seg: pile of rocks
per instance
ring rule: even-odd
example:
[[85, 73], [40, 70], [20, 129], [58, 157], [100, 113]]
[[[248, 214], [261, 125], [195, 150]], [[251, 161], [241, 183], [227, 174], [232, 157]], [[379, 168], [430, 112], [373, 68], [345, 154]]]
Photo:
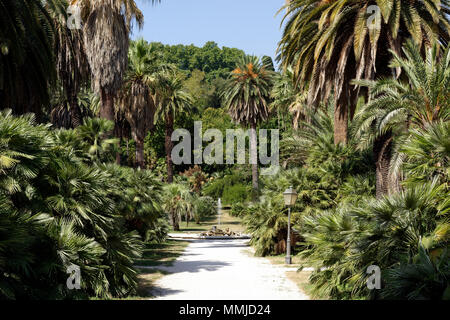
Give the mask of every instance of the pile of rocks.
[[200, 234], [200, 236], [204, 237], [205, 236], [237, 236], [241, 236], [241, 234], [236, 233], [232, 231], [228, 228], [224, 231], [214, 226], [211, 230]]

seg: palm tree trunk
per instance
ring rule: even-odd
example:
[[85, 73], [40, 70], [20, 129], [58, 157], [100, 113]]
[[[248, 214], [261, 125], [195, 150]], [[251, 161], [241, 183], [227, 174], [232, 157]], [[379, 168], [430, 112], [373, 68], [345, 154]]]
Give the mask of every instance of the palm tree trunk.
[[339, 101], [336, 103], [334, 115], [334, 142], [336, 145], [340, 143], [347, 144], [348, 140], [348, 105]]
[[169, 183], [173, 183], [173, 168], [172, 155], [173, 143], [171, 139], [173, 131], [174, 120], [172, 115], [171, 114], [166, 114], [165, 142], [166, 157], [167, 173], [168, 174], [167, 181]]
[[101, 89], [101, 99], [100, 114], [100, 118], [106, 119], [112, 121], [114, 121], [115, 117], [114, 116], [114, 98], [113, 94], [109, 93], [107, 93], [105, 89]]
[[144, 169], [145, 164], [144, 161], [144, 140], [142, 139], [137, 139], [136, 144], [136, 166], [142, 169]]
[[379, 137], [374, 141], [374, 145], [373, 150], [375, 158], [376, 164], [376, 196], [378, 199], [389, 193], [390, 188], [389, 171], [392, 152], [392, 132], [388, 132], [383, 135]]
[[252, 168], [252, 186], [254, 190], [258, 190], [258, 174], [257, 153], [257, 145], [256, 128], [256, 124], [252, 124], [251, 126], [250, 135], [250, 153]]
[[176, 213], [173, 211], [172, 210], [171, 214], [173, 230], [175, 231], [179, 231], [180, 229], [179, 224]]

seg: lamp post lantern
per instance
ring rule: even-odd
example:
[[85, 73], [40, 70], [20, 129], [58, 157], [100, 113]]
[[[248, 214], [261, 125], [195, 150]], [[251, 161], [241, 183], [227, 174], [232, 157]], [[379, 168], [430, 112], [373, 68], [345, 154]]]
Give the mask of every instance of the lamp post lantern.
[[290, 225], [291, 215], [291, 208], [295, 203], [297, 199], [298, 195], [296, 191], [291, 187], [289, 188], [283, 193], [285, 204], [288, 208], [288, 222], [287, 243], [287, 247], [285, 261], [286, 264], [292, 264], [291, 249], [291, 229]]

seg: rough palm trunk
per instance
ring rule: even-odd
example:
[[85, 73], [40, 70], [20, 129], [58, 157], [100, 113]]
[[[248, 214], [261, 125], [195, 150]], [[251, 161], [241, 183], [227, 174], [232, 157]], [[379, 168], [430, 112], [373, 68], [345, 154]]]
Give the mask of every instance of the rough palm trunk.
[[376, 197], [380, 198], [389, 193], [390, 187], [390, 183], [389, 171], [392, 152], [392, 132], [387, 132], [387, 133], [379, 137], [374, 141], [374, 145], [373, 149], [376, 163]]
[[166, 159], [166, 161], [168, 178], [167, 176], [167, 182], [169, 183], [173, 183], [173, 174], [174, 176], [173, 170], [172, 155], [173, 143], [171, 139], [173, 131], [174, 120], [172, 115], [168, 114], [166, 116], [165, 141]]
[[335, 108], [334, 117], [334, 142], [336, 145], [340, 143], [345, 144], [347, 144], [348, 140], [348, 106], [345, 104], [341, 103], [337, 103]]
[[78, 100], [76, 95], [71, 97], [69, 102], [70, 106], [71, 123], [73, 128], [75, 128], [81, 125], [82, 123], [82, 117], [81, 110], [78, 104]]
[[99, 113], [100, 118], [106, 119], [112, 121], [114, 121], [115, 117], [114, 116], [114, 98], [113, 94], [106, 92], [105, 89], [102, 89], [101, 94], [101, 98], [100, 115]]
[[173, 230], [175, 231], [179, 231], [180, 230], [179, 223], [177, 218], [177, 214], [176, 213], [172, 211], [171, 214]]
[[252, 186], [254, 190], [258, 190], [258, 174], [257, 153], [257, 145], [256, 128], [256, 124], [252, 124], [251, 126], [250, 135], [250, 153], [252, 168]]
[[142, 139], [137, 139], [136, 142], [136, 166], [142, 169], [144, 169], [145, 165], [144, 160], [144, 140]]

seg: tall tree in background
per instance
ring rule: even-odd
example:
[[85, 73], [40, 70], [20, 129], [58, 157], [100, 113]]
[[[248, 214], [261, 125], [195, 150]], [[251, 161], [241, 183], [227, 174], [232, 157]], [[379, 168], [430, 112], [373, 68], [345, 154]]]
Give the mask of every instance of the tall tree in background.
[[72, 4], [80, 6], [84, 23], [83, 29], [86, 52], [91, 70], [92, 74], [92, 84], [95, 92], [101, 96], [102, 105], [100, 111], [100, 117], [114, 121], [114, 99], [117, 92], [121, 87], [123, 78], [127, 70], [129, 42], [129, 36], [133, 21], [136, 21], [141, 28], [143, 24], [143, 15], [133, 0], [73, 0]]
[[166, 182], [172, 183], [174, 174], [172, 156], [173, 143], [171, 139], [174, 128], [174, 124], [176, 116], [191, 109], [193, 102], [192, 96], [186, 92], [183, 86], [184, 77], [179, 73], [170, 71], [161, 73], [158, 78], [154, 96], [157, 108], [157, 115], [156, 119], [164, 121], [165, 125], [165, 141], [166, 161], [168, 177]]
[[273, 72], [267, 69], [256, 56], [245, 56], [232, 72], [223, 94], [225, 105], [228, 109], [233, 120], [238, 123], [251, 128], [250, 133], [250, 148], [252, 168], [252, 185], [254, 190], [258, 189], [257, 143], [256, 128], [258, 123], [267, 119], [270, 111], [268, 107], [273, 76]]
[[[287, 21], [279, 48], [280, 58], [285, 68], [289, 66], [293, 67], [300, 90], [308, 90], [308, 104], [316, 106], [333, 95], [335, 102], [335, 143], [347, 143], [348, 120], [353, 117], [359, 93], [359, 87], [351, 84], [352, 79], [374, 79], [376, 75], [391, 75], [392, 71], [388, 66], [390, 59], [389, 48], [400, 55], [401, 46], [405, 39], [412, 37], [419, 47], [437, 42], [445, 44], [449, 41], [448, 26], [449, 0], [437, 1], [432, 0], [416, 1], [413, 6], [409, 0], [371, 0], [357, 1], [337, 0], [333, 1], [311, 0], [290, 0], [284, 7], [286, 11], [284, 19]], [[400, 72], [397, 67], [396, 77]]]
[[149, 131], [153, 128], [156, 109], [155, 101], [152, 96], [152, 89], [154, 85], [157, 73], [163, 71], [164, 67], [158, 59], [158, 54], [155, 50], [154, 46], [148, 45], [145, 40], [141, 39], [135, 42], [132, 42], [129, 55], [129, 69], [125, 78], [124, 86], [120, 94], [120, 101], [119, 106], [131, 128], [132, 137], [136, 143], [136, 165], [141, 168], [145, 168], [144, 157], [144, 140]]
[[[68, 1], [64, 0], [50, 0], [45, 3], [53, 19], [56, 30], [54, 44], [54, 49], [56, 61], [56, 68], [59, 82], [62, 88], [64, 98], [60, 107], [61, 108], [69, 111], [71, 126], [74, 128], [82, 124], [82, 113], [78, 101], [78, 95], [82, 86], [87, 84], [89, 79], [90, 73], [87, 57], [84, 50], [83, 37], [82, 31], [75, 28], [69, 29], [68, 24], [68, 16], [67, 11], [68, 5]], [[60, 116], [66, 114], [63, 112], [56, 112]], [[59, 119], [59, 123], [64, 122]]]

